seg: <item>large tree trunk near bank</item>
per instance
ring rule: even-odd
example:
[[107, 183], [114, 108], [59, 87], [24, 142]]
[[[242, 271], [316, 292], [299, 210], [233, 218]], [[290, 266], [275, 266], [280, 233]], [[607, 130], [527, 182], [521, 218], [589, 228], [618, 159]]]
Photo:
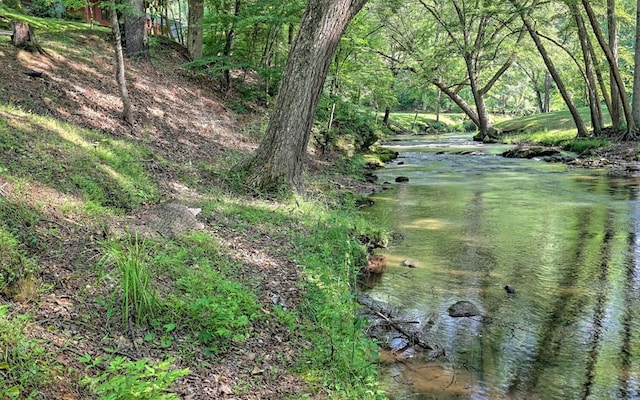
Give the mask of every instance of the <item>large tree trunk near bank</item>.
[[[148, 40], [146, 28], [146, 8], [143, 0], [129, 0], [129, 6], [125, 13], [125, 34], [127, 57], [135, 59], [148, 59], [149, 55], [148, 48]], [[152, 26], [155, 21], [151, 21]]]
[[303, 189], [303, 166], [314, 117], [329, 67], [341, 36], [348, 23], [368, 0], [309, 0], [297, 35], [288, 57], [275, 106], [272, 112], [265, 136], [254, 155], [240, 166], [246, 173], [245, 180], [249, 186], [264, 190], [274, 190], [283, 186], [300, 191]]
[[119, 27], [117, 13], [114, 6], [111, 11], [111, 20], [113, 32], [117, 71], [116, 76], [123, 104], [123, 118], [129, 125], [133, 126], [133, 114], [131, 100], [129, 96], [126, 84], [125, 69], [123, 50], [122, 46], [120, 29]]
[[188, 0], [188, 22], [187, 45], [190, 57], [193, 59], [198, 59], [203, 57], [203, 32], [204, 4], [204, 0]]

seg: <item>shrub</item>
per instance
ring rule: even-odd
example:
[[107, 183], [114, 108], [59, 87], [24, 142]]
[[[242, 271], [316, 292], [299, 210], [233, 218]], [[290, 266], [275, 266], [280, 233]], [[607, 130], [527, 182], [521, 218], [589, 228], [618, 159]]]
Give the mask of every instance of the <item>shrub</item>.
[[[362, 110], [357, 106], [334, 97], [330, 98], [325, 96], [321, 99], [321, 103], [316, 116], [316, 122], [324, 128], [317, 131], [315, 135], [316, 140], [323, 148], [338, 147], [339, 142], [343, 142], [344, 151], [351, 148], [356, 152], [365, 152], [380, 139], [381, 135], [374, 127], [370, 114]], [[331, 129], [327, 128], [329, 122], [332, 117], [333, 110], [333, 117]]]
[[477, 130], [477, 127], [475, 123], [471, 120], [465, 120], [462, 125], [463, 130], [466, 132], [473, 132]]
[[99, 400], [139, 399], [144, 400], [176, 400], [180, 398], [174, 393], [170, 393], [170, 387], [178, 378], [189, 374], [189, 369], [171, 370], [172, 359], [168, 359], [157, 364], [151, 364], [145, 359], [134, 361], [128, 361], [121, 356], [107, 362], [105, 358], [99, 357], [93, 360], [88, 355], [80, 358], [81, 362], [88, 364], [88, 370], [100, 365], [104, 371], [95, 377], [85, 377], [81, 382], [86, 385], [99, 396]]
[[29, 9], [29, 14], [37, 17], [50, 18], [62, 18], [65, 14], [65, 10], [63, 5], [59, 1], [53, 0], [33, 0]]

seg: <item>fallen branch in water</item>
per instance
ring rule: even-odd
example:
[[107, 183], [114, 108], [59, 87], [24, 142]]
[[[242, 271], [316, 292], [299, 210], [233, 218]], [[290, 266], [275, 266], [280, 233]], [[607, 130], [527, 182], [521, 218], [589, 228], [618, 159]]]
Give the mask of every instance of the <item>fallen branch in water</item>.
[[426, 350], [434, 350], [435, 348], [427, 343], [425, 332], [421, 329], [419, 321], [412, 321], [397, 317], [396, 312], [388, 304], [374, 300], [365, 294], [361, 294], [357, 299], [358, 303], [366, 307], [365, 314], [368, 314], [371, 324], [368, 330], [369, 334], [372, 336], [385, 341], [388, 347], [392, 348], [391, 344], [388, 339], [389, 330], [400, 334], [402, 339], [406, 341], [401, 348], [395, 349], [402, 351], [410, 347], [419, 347]]

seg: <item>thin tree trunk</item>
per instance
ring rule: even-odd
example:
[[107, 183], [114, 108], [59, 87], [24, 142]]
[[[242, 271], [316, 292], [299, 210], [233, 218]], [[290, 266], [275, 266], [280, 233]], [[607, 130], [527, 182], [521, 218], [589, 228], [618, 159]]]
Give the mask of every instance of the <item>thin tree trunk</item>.
[[439, 122], [440, 122], [440, 107], [441, 95], [442, 91], [441, 90], [437, 90], [436, 105], [436, 121]]
[[171, 26], [169, 18], [169, 7], [168, 0], [163, 0], [162, 5], [163, 3], [163, 15], [164, 23], [162, 24], [163, 30], [164, 28], [163, 35], [164, 35], [172, 39], [174, 39], [173, 33], [171, 29]]
[[545, 73], [545, 81], [544, 86], [545, 84], [544, 99], [544, 113], [549, 113], [550, 111], [550, 100], [551, 84], [551, 80], [552, 82], [551, 76], [548, 70], [546, 70]]
[[[230, 57], [232, 52], [235, 35], [236, 22], [238, 15], [239, 17], [241, 2], [240, 4], [240, 0], [235, 0], [234, 11], [234, 19], [226, 34], [225, 43], [223, 50], [223, 56], [226, 58]], [[231, 86], [230, 68], [225, 68], [223, 72], [225, 90], [229, 90]]]
[[[585, 125], [563, 82], [560, 76], [546, 50], [535, 28], [524, 14], [520, 14], [520, 16], [546, 65], [548, 70], [552, 77], [571, 114], [577, 129], [578, 137], [584, 137], [588, 136], [587, 130]], [[517, 0], [510, 0], [516, 9], [519, 8]]]
[[124, 58], [120, 31], [116, 9], [114, 5], [111, 11], [111, 20], [113, 32], [115, 48], [115, 53], [117, 65], [117, 71], [116, 76], [123, 104], [123, 115], [124, 119], [129, 125], [133, 126], [133, 114], [131, 100], [129, 96], [126, 83]]
[[[607, 10], [608, 32], [609, 46], [611, 50], [615, 65], [618, 65], [618, 34], [616, 14], [616, 0], [607, 0]], [[610, 101], [609, 112], [611, 117], [613, 132], [618, 132], [622, 129], [621, 114], [621, 104], [620, 93], [615, 82], [615, 78], [612, 71], [610, 69]]]
[[386, 106], [388, 107], [385, 107], [385, 113], [383, 119], [383, 124], [386, 126], [388, 126], [389, 122], [390, 112], [390, 107]]
[[634, 65], [634, 72], [632, 100], [632, 113], [635, 126], [640, 126], [640, 0], [637, 0], [636, 23]]
[[569, 3], [568, 5], [574, 17], [578, 31], [578, 36], [583, 54], [585, 81], [588, 93], [588, 100], [593, 131], [596, 136], [600, 136], [602, 132], [602, 115], [600, 105], [600, 101], [597, 89], [597, 85], [595, 75], [588, 36], [583, 18], [576, 3]]
[[[600, 90], [606, 106], [611, 116], [611, 111], [614, 107], [608, 92], [609, 89], [615, 87], [610, 85], [608, 90], [607, 85], [602, 75], [601, 69], [599, 63], [597, 62], [598, 58], [595, 52], [592, 42], [589, 40], [590, 51], [592, 60], [594, 62], [594, 66], [595, 72]], [[619, 118], [620, 107], [619, 104], [619, 98], [618, 100], [617, 110], [618, 114], [618, 120]], [[616, 131], [620, 130], [619, 126]], [[610, 81], [613, 83], [613, 80]], [[601, 119], [604, 121], [604, 118]], [[617, 87], [616, 92], [617, 94]], [[602, 108], [601, 111], [602, 114]]]
[[636, 133], [636, 126], [629, 103], [627, 99], [626, 92], [624, 85], [618, 66], [609, 46], [604, 39], [596, 16], [592, 8], [587, 0], [582, 0], [583, 7], [584, 7], [595, 35], [601, 47], [604, 52], [610, 67], [610, 69], [619, 92], [621, 102], [627, 123], [627, 130], [622, 139], [630, 139], [635, 137]]
[[239, 167], [246, 171], [245, 180], [249, 186], [265, 190], [292, 189], [302, 192], [304, 185], [303, 168], [313, 120], [328, 71], [342, 33], [350, 21], [368, 0], [309, 0], [297, 35], [288, 57], [275, 106], [271, 115], [265, 136], [254, 155]]

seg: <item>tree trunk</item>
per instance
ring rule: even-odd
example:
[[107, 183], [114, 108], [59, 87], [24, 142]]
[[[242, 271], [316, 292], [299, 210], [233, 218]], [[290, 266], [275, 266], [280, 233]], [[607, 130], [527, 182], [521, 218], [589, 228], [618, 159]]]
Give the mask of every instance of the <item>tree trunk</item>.
[[441, 99], [441, 95], [442, 91], [441, 90], [437, 90], [436, 103], [436, 121], [439, 122], [440, 122], [440, 110], [441, 104], [440, 106]]
[[188, 0], [188, 22], [187, 45], [190, 57], [193, 59], [198, 59], [203, 57], [203, 30], [204, 6], [204, 0]]
[[[634, 60], [634, 77], [633, 82], [632, 105], [632, 114], [634, 123], [636, 126], [640, 126], [640, 8], [637, 8], [636, 17], [635, 49]], [[640, 0], [637, 0], [637, 7], [640, 7]]]
[[[240, 7], [241, 5], [240, 0], [235, 0], [234, 11], [234, 19], [226, 34], [225, 43], [223, 50], [223, 56], [226, 58], [230, 57], [232, 53], [234, 39], [235, 37], [236, 22], [240, 12]], [[229, 90], [231, 86], [231, 82], [230, 69], [226, 67], [223, 72], [225, 89]]]
[[388, 107], [385, 107], [385, 111], [383, 119], [383, 124], [386, 126], [390, 125], [389, 124], [390, 111], [390, 107], [386, 106]]
[[454, 102], [471, 120], [478, 128], [480, 126], [480, 122], [477, 114], [465, 100], [456, 92], [445, 85], [441, 82], [434, 78], [431, 82]]
[[[610, 72], [610, 100], [609, 111], [612, 123], [612, 127], [615, 132], [619, 132], [622, 128], [621, 115], [621, 102], [619, 90], [618, 90], [613, 72]], [[615, 4], [617, 0], [607, 0], [607, 11], [608, 31], [609, 47], [610, 47], [615, 64], [618, 65], [618, 38], [617, 21], [615, 13], [616, 8]]]
[[536, 98], [536, 102], [539, 113], [543, 113], [545, 112], [543, 102], [543, 94], [541, 90], [539, 88], [536, 82], [533, 82], [532, 87], [534, 91]]
[[629, 103], [627, 99], [625, 87], [616, 61], [609, 46], [605, 41], [596, 16], [592, 8], [587, 0], [582, 0], [583, 7], [584, 7], [595, 35], [607, 59], [608, 63], [619, 93], [622, 106], [627, 124], [627, 132], [623, 135], [623, 139], [630, 139], [635, 137], [636, 133], [636, 126]]
[[[608, 87], [610, 88], [614, 86], [607, 86], [607, 85], [603, 77], [601, 69], [599, 63], [597, 62], [598, 58], [592, 43], [590, 39], [588, 42], [590, 47], [591, 58], [594, 64], [594, 68], [601, 94], [605, 103], [605, 104], [611, 115], [611, 110], [614, 108], [610, 97], [608, 93]], [[620, 111], [619, 100], [618, 98], [617, 110], [618, 115]], [[616, 131], [620, 130], [619, 126]], [[610, 81], [613, 83], [613, 80]], [[601, 119], [604, 121], [604, 118]], [[616, 91], [617, 94], [617, 88]]]
[[483, 94], [482, 94], [478, 85], [478, 78], [474, 67], [472, 66], [475, 64], [472, 60], [465, 57], [465, 61], [467, 68], [468, 77], [476, 109], [478, 124], [478, 133], [474, 136], [474, 140], [480, 141], [484, 141], [489, 138], [495, 136], [494, 130], [492, 126], [484, 98]]
[[[577, 129], [577, 137], [587, 137], [588, 133], [585, 125], [560, 76], [546, 50], [535, 28], [531, 23], [527, 16], [521, 13], [520, 16], [533, 41], [556, 85], [571, 114]], [[516, 9], [520, 9], [516, 0], [510, 0]]]
[[591, 47], [583, 18], [576, 3], [568, 3], [570, 10], [574, 17], [578, 31], [578, 36], [583, 55], [584, 65], [585, 81], [588, 93], [588, 100], [593, 131], [596, 136], [600, 136], [602, 132], [602, 113], [600, 105], [600, 100], [597, 89], [597, 85], [591, 52]]
[[[148, 40], [146, 28], [146, 8], [143, 0], [129, 0], [129, 8], [124, 12], [125, 18], [125, 36], [127, 56], [134, 59], [148, 59], [149, 55], [148, 48]], [[152, 25], [155, 23], [151, 20]]]
[[133, 126], [133, 114], [131, 100], [129, 96], [126, 84], [124, 59], [121, 36], [116, 9], [113, 7], [111, 11], [111, 18], [115, 48], [115, 53], [117, 65], [117, 71], [116, 76], [123, 104], [123, 116], [125, 120], [129, 125]]
[[288, 57], [275, 106], [272, 112], [265, 136], [254, 155], [240, 166], [246, 171], [245, 181], [249, 186], [265, 190], [280, 189], [284, 186], [288, 190], [303, 191], [303, 166], [314, 117], [329, 67], [341, 36], [349, 22], [368, 0], [309, 0], [307, 4], [300, 28]]
[[545, 79], [544, 83], [545, 87], [544, 96], [544, 113], [549, 113], [550, 111], [550, 104], [551, 80], [552, 82], [551, 76], [548, 70], [546, 70], [545, 73]]
[[35, 32], [32, 30], [27, 22], [11, 21], [12, 31], [12, 44], [17, 47], [21, 48], [33, 53], [37, 52], [41, 54], [47, 54], [38, 43], [36, 37]]

